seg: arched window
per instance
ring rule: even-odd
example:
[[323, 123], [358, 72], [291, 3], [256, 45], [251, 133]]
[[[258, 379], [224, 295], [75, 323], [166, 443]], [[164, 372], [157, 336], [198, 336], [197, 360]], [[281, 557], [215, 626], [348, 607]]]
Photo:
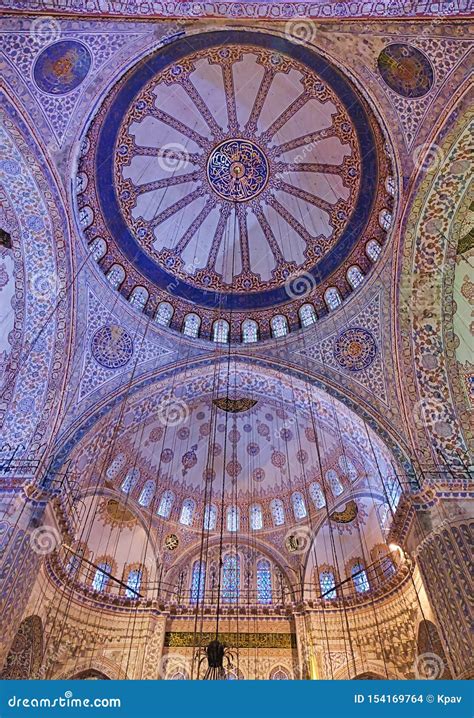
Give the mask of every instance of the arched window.
[[321, 593], [321, 597], [325, 600], [330, 600], [335, 599], [337, 595], [335, 585], [334, 572], [327, 570], [320, 572], [319, 576], [319, 580]]
[[386, 179], [385, 186], [388, 193], [392, 196], [396, 195], [395, 194], [396, 189], [395, 182], [394, 178], [392, 176], [388, 176]]
[[389, 230], [392, 224], [392, 215], [388, 210], [384, 209], [380, 212], [379, 217], [379, 223], [383, 230], [387, 231]]
[[296, 520], [300, 520], [306, 517], [307, 513], [305, 502], [303, 496], [300, 492], [296, 492], [292, 494], [291, 498], [294, 516]]
[[173, 492], [171, 490], [167, 490], [162, 494], [159, 505], [157, 511], [158, 515], [164, 518], [169, 518], [174, 501], [175, 497]]
[[168, 302], [160, 302], [157, 308], [155, 315], [155, 321], [159, 324], [165, 326], [169, 326], [174, 313], [174, 309], [172, 305]]
[[71, 574], [71, 575], [75, 575], [79, 569], [83, 558], [85, 554], [85, 549], [83, 546], [80, 546], [76, 549], [75, 553], [71, 554], [71, 555], [67, 564], [67, 572]]
[[197, 314], [192, 313], [185, 315], [182, 332], [187, 336], [195, 338], [199, 336], [199, 332], [201, 321], [200, 317]]
[[289, 333], [289, 329], [287, 319], [284, 315], [276, 315], [271, 319], [270, 323], [272, 336], [275, 338], [279, 338], [285, 336]]
[[261, 558], [257, 562], [257, 602], [261, 604], [268, 604], [272, 603], [272, 575], [270, 562], [266, 559]]
[[366, 571], [364, 566], [362, 562], [358, 562], [352, 566], [351, 573], [352, 580], [355, 590], [359, 593], [363, 593], [369, 591], [370, 587]]
[[331, 469], [326, 472], [325, 477], [331, 490], [332, 494], [336, 497], [340, 495], [343, 491], [343, 487], [339, 479], [335, 470]]
[[334, 310], [342, 304], [342, 299], [338, 289], [334, 287], [330, 287], [325, 291], [324, 297], [326, 304], [329, 310]]
[[114, 458], [112, 462], [109, 466], [106, 471], [107, 478], [111, 479], [115, 478], [120, 471], [125, 465], [125, 453], [120, 453]]
[[96, 263], [105, 256], [107, 252], [107, 245], [104, 239], [100, 237], [96, 237], [89, 245], [89, 252]]
[[381, 245], [376, 240], [372, 239], [366, 245], [366, 253], [369, 258], [375, 263], [379, 257], [381, 253], [382, 249]]
[[263, 513], [262, 508], [260, 504], [255, 504], [250, 507], [250, 526], [252, 530], [259, 530], [263, 528]]
[[274, 525], [277, 526], [284, 525], [285, 521], [285, 514], [283, 501], [279, 499], [273, 499], [270, 504], [271, 511]]
[[258, 325], [256, 321], [250, 319], [246, 319], [242, 324], [242, 339], [243, 343], [253, 343], [258, 341]]
[[289, 680], [290, 678], [289, 672], [284, 668], [281, 666], [275, 666], [277, 667], [273, 668], [270, 674], [270, 680]]
[[108, 271], [106, 276], [109, 282], [114, 289], [118, 289], [124, 280], [125, 278], [125, 272], [122, 266], [115, 263]]
[[149, 506], [153, 498], [155, 491], [156, 486], [154, 480], [150, 479], [145, 482], [145, 483], [140, 494], [138, 502], [141, 506], [145, 507]]
[[227, 530], [231, 532], [235, 532], [239, 530], [240, 524], [240, 512], [237, 506], [231, 506], [227, 508]]
[[193, 521], [193, 517], [195, 509], [195, 503], [193, 499], [188, 498], [183, 501], [181, 510], [180, 519], [179, 518], [180, 523], [184, 525], [191, 526]]
[[306, 303], [301, 306], [299, 310], [299, 316], [302, 327], [306, 327], [312, 325], [317, 321], [317, 317], [315, 309], [312, 304]]
[[339, 465], [344, 474], [348, 477], [350, 481], [355, 481], [358, 477], [358, 472], [352, 461], [344, 456], [340, 456], [338, 460]]
[[131, 468], [127, 473], [122, 483], [121, 488], [122, 492], [127, 493], [125, 494], [130, 494], [134, 487], [140, 477], [140, 472], [138, 468]]
[[223, 561], [223, 572], [222, 585], [223, 591], [222, 595], [224, 603], [233, 603], [238, 600], [240, 593], [240, 559], [238, 554], [225, 554]]
[[227, 343], [229, 340], [229, 323], [223, 319], [218, 319], [213, 324], [213, 341], [219, 343]]
[[392, 476], [388, 475], [385, 481], [385, 489], [389, 505], [392, 512], [395, 512], [399, 502], [401, 496], [402, 490], [399, 482], [396, 476]]
[[126, 583], [128, 588], [125, 591], [125, 595], [129, 598], [136, 599], [140, 597], [136, 595], [139, 592], [141, 583], [142, 575], [142, 571], [138, 569], [134, 569], [129, 572]]
[[319, 483], [317, 482], [312, 482], [309, 487], [309, 493], [314, 505], [316, 509], [320, 509], [324, 507], [326, 503], [324, 493]]
[[146, 302], [147, 304], [149, 294], [145, 287], [138, 286], [133, 289], [130, 295], [128, 300], [130, 304], [141, 311], [145, 308]]
[[204, 561], [198, 561], [200, 560], [194, 562], [192, 572], [190, 595], [190, 603], [196, 603], [203, 600], [204, 595], [206, 572], [206, 565]]
[[79, 210], [79, 222], [82, 229], [89, 227], [93, 223], [94, 216], [93, 212], [90, 206], [85, 206]]
[[86, 173], [82, 172], [81, 172], [77, 174], [75, 179], [76, 183], [76, 190], [77, 194], [80, 194], [84, 192], [87, 187], [88, 183], [88, 178]]
[[384, 555], [380, 560], [380, 566], [384, 577], [387, 579], [394, 575], [396, 571], [394, 563], [392, 559], [389, 555]]
[[204, 529], [210, 531], [214, 530], [216, 528], [217, 520], [217, 507], [213, 504], [205, 506], [204, 517]]
[[109, 578], [107, 574], [111, 574], [111, 568], [110, 564], [106, 562], [101, 562], [103, 563], [99, 563], [92, 582], [92, 586], [93, 590], [101, 592], [104, 591], [107, 585]]
[[364, 276], [359, 267], [354, 265], [348, 269], [347, 274], [347, 279], [352, 288], [355, 289], [362, 284], [364, 280]]

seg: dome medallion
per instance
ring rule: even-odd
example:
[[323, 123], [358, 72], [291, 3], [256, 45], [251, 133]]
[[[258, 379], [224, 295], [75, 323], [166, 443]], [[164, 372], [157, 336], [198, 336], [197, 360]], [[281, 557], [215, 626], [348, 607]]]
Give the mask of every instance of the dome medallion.
[[268, 162], [265, 155], [257, 145], [249, 140], [239, 139], [229, 139], [221, 143], [211, 151], [207, 165], [207, 178], [212, 189], [222, 198], [230, 201], [243, 202], [251, 200], [258, 196], [267, 184], [269, 172]]

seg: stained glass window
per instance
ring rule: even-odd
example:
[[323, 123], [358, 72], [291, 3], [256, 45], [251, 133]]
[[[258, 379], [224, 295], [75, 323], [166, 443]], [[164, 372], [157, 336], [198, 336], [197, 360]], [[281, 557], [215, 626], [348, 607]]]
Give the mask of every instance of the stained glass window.
[[343, 491], [343, 487], [339, 479], [335, 470], [331, 469], [326, 472], [325, 476], [331, 490], [331, 491], [335, 497], [339, 496]]
[[107, 245], [104, 239], [97, 236], [89, 245], [89, 251], [93, 259], [97, 262], [104, 257], [107, 252]]
[[221, 319], [214, 321], [213, 328], [213, 341], [219, 343], [227, 343], [229, 340], [229, 324], [226, 320]]
[[307, 513], [305, 502], [303, 497], [300, 492], [294, 492], [291, 497], [294, 515], [296, 520], [300, 520], [306, 517]]
[[162, 494], [158, 508], [157, 513], [160, 516], [164, 518], [169, 518], [174, 501], [174, 495], [172, 491], [168, 490]]
[[196, 561], [193, 565], [191, 582], [190, 597], [190, 603], [196, 603], [203, 600], [204, 595], [206, 571], [206, 564], [202, 561]]
[[183, 329], [183, 333], [187, 336], [194, 337], [198, 337], [201, 320], [197, 314], [191, 313], [185, 316], [184, 320]]
[[116, 456], [107, 469], [106, 474], [107, 478], [112, 479], [116, 477], [116, 476], [125, 464], [125, 456], [122, 452]]
[[129, 572], [127, 579], [127, 587], [128, 587], [125, 591], [125, 595], [129, 598], [136, 599], [138, 597], [135, 592], [139, 592], [140, 588], [142, 575], [140, 570], [134, 569]]
[[106, 275], [109, 282], [114, 289], [118, 289], [124, 280], [125, 276], [125, 272], [122, 266], [115, 264], [114, 263]]
[[240, 593], [240, 557], [236, 554], [226, 554], [223, 561], [222, 598], [225, 603], [233, 603], [238, 600]]
[[269, 561], [265, 559], [259, 559], [257, 563], [257, 603], [266, 604], [272, 603], [272, 579], [271, 566]]
[[369, 258], [374, 262], [378, 259], [381, 253], [382, 249], [380, 244], [376, 240], [372, 239], [367, 243], [366, 248], [366, 252]]
[[189, 526], [193, 523], [193, 516], [195, 508], [195, 503], [193, 499], [188, 498], [183, 502], [181, 510], [180, 519], [179, 519], [181, 524]]
[[272, 318], [270, 323], [271, 325], [272, 337], [277, 338], [282, 337], [288, 334], [289, 331], [287, 319], [284, 315], [277, 315]]
[[396, 195], [395, 194], [396, 189], [395, 182], [394, 178], [392, 176], [388, 176], [386, 179], [386, 183], [385, 184], [387, 192], [392, 196]]
[[150, 479], [145, 482], [143, 487], [138, 501], [141, 506], [145, 507], [149, 506], [153, 498], [155, 491], [155, 480]]
[[322, 571], [319, 575], [320, 588], [321, 592], [321, 597], [327, 600], [335, 599], [337, 595], [335, 587], [335, 580], [334, 575], [332, 571]]
[[263, 528], [263, 514], [261, 505], [255, 504], [250, 507], [250, 526], [252, 530], [259, 530]]
[[341, 469], [351, 481], [356, 480], [358, 476], [358, 472], [352, 461], [344, 456], [340, 456], [338, 462]]
[[284, 505], [281, 499], [273, 499], [270, 504], [271, 511], [274, 525], [277, 526], [283, 525], [285, 522], [285, 516]]
[[340, 306], [342, 302], [341, 296], [337, 288], [333, 287], [329, 287], [326, 291], [324, 295], [325, 302], [330, 310], [333, 310]]
[[128, 494], [132, 491], [140, 476], [140, 472], [138, 468], [131, 468], [127, 473], [122, 483], [121, 488], [122, 492]]
[[243, 343], [252, 343], [257, 342], [258, 338], [258, 326], [256, 321], [250, 319], [246, 319], [242, 324], [242, 339]]
[[316, 311], [313, 305], [308, 303], [301, 306], [299, 310], [299, 314], [300, 320], [302, 327], [306, 327], [311, 325], [315, 323], [317, 319]]
[[159, 324], [165, 326], [169, 326], [174, 312], [173, 306], [168, 302], [160, 302], [158, 306], [157, 310], [155, 314], [155, 321]]
[[101, 591], [105, 590], [106, 586], [108, 582], [109, 578], [106, 573], [111, 574], [111, 567], [109, 563], [103, 562], [104, 563], [99, 563], [92, 582], [92, 588], [96, 591], [102, 592]]
[[235, 532], [239, 530], [240, 522], [240, 513], [238, 507], [232, 506], [227, 508], [227, 530], [231, 532]]
[[73, 575], [75, 575], [77, 572], [81, 563], [81, 560], [85, 553], [85, 549], [82, 547], [76, 548], [76, 553], [71, 555], [67, 565], [67, 571]]
[[309, 493], [315, 507], [315, 508], [319, 509], [324, 507], [326, 502], [322, 488], [318, 482], [312, 482], [309, 487]]
[[394, 575], [396, 571], [394, 563], [392, 559], [388, 556], [384, 556], [381, 560], [381, 567], [384, 577], [388, 579], [389, 578]]
[[140, 310], [143, 310], [148, 300], [148, 291], [143, 287], [139, 286], [135, 287], [129, 297], [129, 303], [133, 306]]
[[392, 224], [392, 215], [388, 210], [384, 209], [380, 212], [379, 219], [379, 223], [382, 228], [387, 232], [390, 228]]
[[214, 505], [208, 505], [205, 507], [204, 518], [204, 529], [210, 531], [216, 529], [217, 517], [217, 507]]
[[364, 280], [364, 276], [362, 272], [358, 266], [354, 265], [349, 268], [347, 272], [347, 278], [349, 283], [353, 289], [355, 289], [362, 284]]
[[355, 588], [358, 593], [363, 593], [369, 591], [370, 587], [366, 571], [362, 563], [355, 563], [352, 568], [351, 573], [353, 584]]
[[385, 489], [387, 496], [388, 502], [390, 507], [393, 512], [395, 511], [398, 505], [400, 498], [402, 492], [400, 484], [396, 476], [387, 476], [385, 483]]

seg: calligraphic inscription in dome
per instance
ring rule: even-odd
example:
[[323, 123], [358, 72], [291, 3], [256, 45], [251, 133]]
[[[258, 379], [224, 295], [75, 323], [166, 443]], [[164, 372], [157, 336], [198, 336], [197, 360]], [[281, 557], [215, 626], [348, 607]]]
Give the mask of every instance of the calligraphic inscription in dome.
[[418, 98], [426, 94], [432, 87], [434, 76], [433, 69], [428, 59], [421, 51], [414, 47], [406, 44], [395, 43], [386, 47], [380, 54], [378, 58], [378, 68], [381, 75], [388, 86], [399, 95], [409, 98]]
[[212, 150], [207, 165], [207, 173], [210, 186], [220, 197], [229, 200], [241, 202], [250, 200], [257, 196], [264, 188], [268, 180], [268, 162], [264, 154], [257, 145], [248, 140], [232, 139], [225, 141]]

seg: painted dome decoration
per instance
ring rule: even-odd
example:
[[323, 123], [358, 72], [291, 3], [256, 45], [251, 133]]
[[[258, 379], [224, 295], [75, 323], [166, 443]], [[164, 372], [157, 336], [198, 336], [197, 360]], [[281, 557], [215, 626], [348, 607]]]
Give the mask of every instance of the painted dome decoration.
[[[138, 308], [164, 325], [159, 307], [165, 302], [172, 307], [166, 325], [190, 336], [208, 338], [220, 343], [285, 336], [289, 331], [306, 326], [299, 309], [308, 304], [314, 322], [329, 310], [325, 293], [331, 286], [343, 300], [355, 289], [346, 277], [350, 267], [357, 266], [363, 278], [373, 265], [364, 248], [370, 239], [384, 245], [388, 230], [378, 222], [383, 210], [394, 217], [394, 198], [386, 190], [386, 178], [393, 175], [380, 129], [366, 102], [342, 73], [312, 50], [271, 35], [238, 30], [194, 35], [192, 49], [186, 39], [178, 39], [137, 65], [115, 86], [91, 125], [77, 171], [82, 179], [78, 203], [79, 221], [89, 244], [101, 236], [108, 250], [97, 262], [108, 277], [112, 267], [123, 269], [119, 283], [111, 284], [129, 299], [138, 286], [146, 300]], [[286, 332], [277, 334], [271, 327], [275, 317], [284, 317]], [[217, 317], [229, 320], [225, 333], [214, 330]], [[195, 316], [195, 330], [190, 334], [188, 316]], [[247, 322], [254, 322], [250, 339]]]

